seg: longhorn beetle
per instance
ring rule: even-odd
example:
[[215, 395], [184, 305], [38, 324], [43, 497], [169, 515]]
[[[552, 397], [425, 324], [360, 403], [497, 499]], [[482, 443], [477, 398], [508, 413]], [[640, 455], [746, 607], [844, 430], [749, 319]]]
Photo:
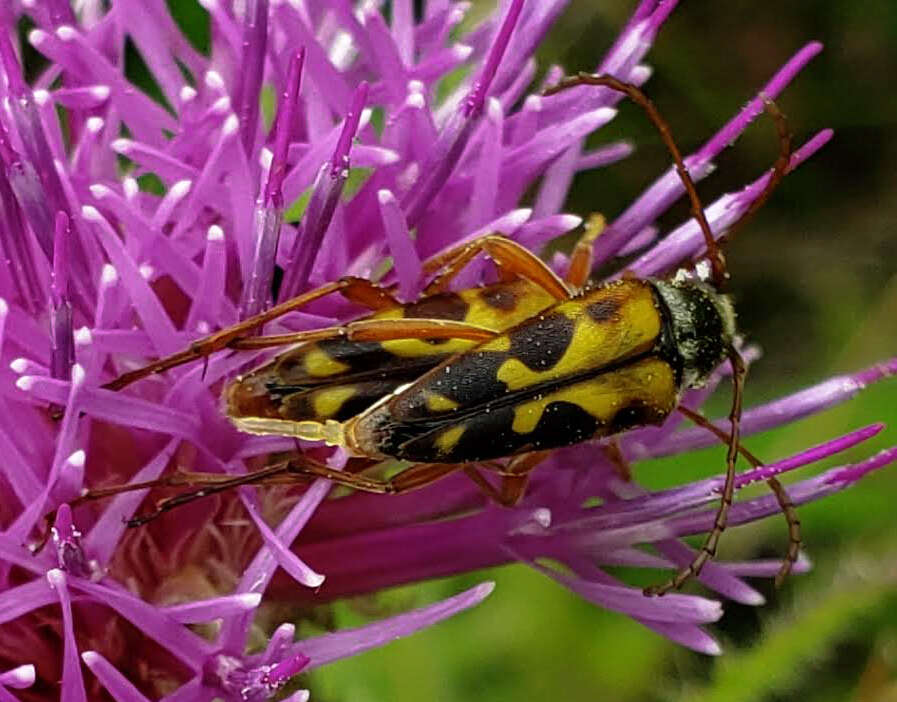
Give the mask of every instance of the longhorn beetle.
[[[675, 408], [727, 444], [725, 480], [714, 525], [693, 561], [667, 582], [644, 591], [657, 596], [681, 586], [713, 556], [726, 523], [733, 496], [737, 453], [756, 466], [761, 463], [738, 443], [746, 368], [735, 346], [735, 313], [721, 288], [727, 275], [724, 258], [704, 214], [704, 209], [666, 122], [640, 88], [609, 76], [582, 73], [568, 78], [544, 92], [550, 95], [578, 85], [600, 86], [625, 94], [645, 111], [669, 150], [705, 240], [709, 275], [681, 271], [671, 280], [629, 277], [595, 286], [588, 285], [593, 245], [602, 227], [593, 221], [573, 251], [565, 280], [558, 277], [540, 258], [504, 236], [486, 235], [437, 254], [423, 264], [424, 273], [433, 276], [419, 301], [402, 305], [384, 286], [349, 276], [304, 293], [191, 344], [187, 349], [124, 374], [103, 387], [113, 390], [221, 350], [256, 350], [291, 345], [287, 351], [225, 385], [226, 413], [238, 428], [249, 433], [282, 435], [339, 446], [362, 461], [360, 470], [337, 471], [305, 455], [240, 476], [182, 472], [159, 480], [88, 491], [78, 501], [149, 487], [185, 485], [194, 489], [158, 502], [155, 510], [128, 521], [135, 527], [178, 505], [241, 485], [287, 483], [322, 477], [357, 490], [395, 494], [423, 487], [452, 472], [463, 471], [488, 497], [504, 505], [516, 504], [524, 494], [530, 472], [555, 448], [664, 422]], [[339, 326], [267, 336], [254, 335], [267, 323], [334, 292], [370, 310], [370, 316]], [[714, 369], [727, 358], [732, 365], [733, 391], [728, 435], [678, 403], [683, 390], [703, 386]], [[778, 130], [780, 150], [767, 186], [739, 223], [753, 215], [788, 172], [791, 144], [784, 115], [767, 100]], [[452, 279], [481, 251], [491, 258], [501, 274], [500, 282], [456, 292], [448, 290]], [[789, 548], [776, 581], [785, 578], [798, 554], [801, 533], [793, 505], [776, 478], [768, 480], [789, 523]], [[360, 473], [389, 458], [414, 464], [387, 480]], [[484, 477], [483, 470], [499, 473], [498, 489]]]

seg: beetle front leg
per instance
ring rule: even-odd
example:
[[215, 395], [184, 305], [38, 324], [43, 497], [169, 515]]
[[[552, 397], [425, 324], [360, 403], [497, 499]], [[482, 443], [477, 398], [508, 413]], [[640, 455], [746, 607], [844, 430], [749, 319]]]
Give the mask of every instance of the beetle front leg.
[[398, 304], [388, 291], [368, 280], [352, 277], [344, 278], [299, 295], [238, 323], [197, 340], [181, 351], [121, 375], [102, 387], [111, 390], [119, 390], [141, 379], [208, 356], [213, 353], [232, 347], [235, 341], [249, 336], [266, 324], [316, 300], [338, 292], [351, 301], [376, 311]]
[[585, 230], [572, 251], [568, 270], [565, 279], [568, 284], [578, 290], [582, 289], [587, 282], [592, 268], [594, 244], [596, 240], [606, 227], [606, 221], [603, 215], [596, 213], [590, 216], [585, 226]]
[[560, 302], [571, 298], [571, 292], [567, 285], [537, 256], [522, 246], [504, 236], [493, 234], [488, 234], [461, 245], [449, 249], [425, 261], [423, 265], [424, 273], [437, 274], [424, 291], [425, 296], [446, 290], [451, 280], [463, 270], [477, 254], [482, 252], [489, 256], [502, 271], [527, 280], [540, 288]]

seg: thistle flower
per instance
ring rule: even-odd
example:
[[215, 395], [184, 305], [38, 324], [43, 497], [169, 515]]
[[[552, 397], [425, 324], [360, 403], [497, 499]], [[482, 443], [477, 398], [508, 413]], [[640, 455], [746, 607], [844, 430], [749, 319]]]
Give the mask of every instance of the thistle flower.
[[[0, 427], [0, 526], [0, 670], [0, 698], [56, 698], [79, 700], [105, 693], [114, 700], [263, 700], [283, 691], [296, 674], [411, 633], [479, 603], [492, 589], [488, 582], [444, 601], [354, 629], [298, 640], [278, 603], [317, 603], [498, 563], [522, 560], [598, 605], [620, 611], [692, 649], [717, 654], [718, 644], [700, 627], [720, 617], [720, 603], [688, 594], [649, 599], [605, 573], [604, 565], [674, 568], [689, 561], [692, 550], [678, 539], [710, 528], [720, 477], [652, 494], [620, 478], [594, 443], [558, 451], [538, 472], [521, 506], [499, 510], [459, 476], [394, 499], [360, 494], [326, 500], [332, 485], [320, 479], [302, 491], [243, 489], [131, 532], [122, 523], [145, 499], [146, 489], [70, 509], [83, 488], [152, 480], [171, 468], [239, 474], [277, 452], [295, 450], [291, 440], [238, 434], [218, 411], [220, 380], [247, 363], [247, 355], [219, 355], [116, 393], [100, 388], [106, 380], [267, 306], [281, 270], [280, 298], [349, 274], [366, 277], [379, 273], [409, 301], [421, 291], [421, 259], [485, 231], [499, 231], [534, 249], [581, 224], [561, 208], [575, 173], [608, 165], [630, 152], [625, 142], [584, 151], [584, 137], [613, 119], [619, 94], [584, 88], [545, 98], [531, 91], [536, 72], [533, 51], [565, 3], [512, 1], [459, 40], [454, 38], [467, 4], [431, 1], [418, 21], [408, 0], [394, 2], [389, 23], [374, 5], [256, 0], [244, 3], [204, 2], [211, 24], [210, 50], [201, 53], [183, 36], [161, 0], [67, 3], [22, 1], [4, 9], [0, 45], [5, 99], [0, 117], [0, 242], [5, 270], [0, 279], [0, 390], [5, 415], [17, 422]], [[654, 243], [653, 223], [684, 191], [672, 168], [609, 225], [597, 250], [601, 259], [642, 250], [631, 269], [642, 276], [667, 274], [678, 261], [700, 255], [703, 240], [691, 220]], [[742, 433], [750, 434], [824, 410], [897, 370], [894, 360], [746, 411]], [[640, 85], [651, 73], [642, 61], [676, 2], [642, 1], [597, 70]], [[822, 48], [813, 42], [800, 50], [734, 118], [685, 161], [695, 180], [710, 174], [713, 161]], [[628, 461], [684, 453], [715, 441], [704, 429], [680, 429], [672, 419], [663, 428], [631, 431], [619, 443]], [[763, 598], [742, 579], [774, 575], [777, 562], [708, 563], [699, 580], [724, 597], [755, 605]], [[797, 505], [843, 489], [897, 457], [892, 449], [791, 485], [790, 497]], [[881, 431], [873, 424], [739, 476], [738, 488], [838, 453]], [[706, 208], [718, 235], [751, 207], [769, 173]], [[358, 314], [343, 301], [328, 300], [271, 325], [294, 330], [337, 323]], [[34, 25], [26, 41], [49, 61], [33, 84], [25, 80], [13, 29], [23, 15]], [[145, 60], [160, 95], [157, 101], [133, 86], [123, 68], [126, 36]], [[771, 495], [737, 502], [729, 522], [745, 524], [778, 510]], [[55, 509], [51, 547], [35, 555], [26, 548]], [[791, 167], [799, 165], [831, 138], [826, 129], [793, 153]], [[489, 269], [477, 262], [461, 278], [476, 283]], [[687, 394], [686, 405], [699, 408], [710, 389]], [[348, 457], [333, 450], [327, 462], [340, 469]], [[259, 108], [276, 95], [275, 119]], [[534, 188], [533, 207], [517, 205]]]

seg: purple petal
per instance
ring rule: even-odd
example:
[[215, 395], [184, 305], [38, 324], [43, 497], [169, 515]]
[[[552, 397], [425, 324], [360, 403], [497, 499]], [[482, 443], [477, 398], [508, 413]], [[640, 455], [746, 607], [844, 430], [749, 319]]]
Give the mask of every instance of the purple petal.
[[60, 702], [83, 702], [87, 701], [74, 632], [74, 626], [71, 605], [71, 601], [68, 591], [65, 574], [61, 570], [53, 569], [48, 572], [46, 576], [51, 588], [56, 591], [62, 610], [64, 647], [63, 656], [63, 664]]
[[116, 702], [150, 702], [147, 698], [142, 695], [132, 683], [99, 653], [94, 651], [85, 651], [80, 655], [83, 661], [97, 678], [106, 690]]
[[302, 652], [310, 658], [309, 668], [316, 668], [336, 660], [352, 656], [423, 629], [478, 604], [492, 592], [495, 583], [487, 582], [440, 602], [355, 629], [345, 630], [307, 639], [295, 645], [294, 650]]
[[0, 674], [0, 685], [14, 688], [15, 689], [25, 689], [32, 686], [35, 680], [35, 667], [31, 664], [26, 664], [7, 671]]

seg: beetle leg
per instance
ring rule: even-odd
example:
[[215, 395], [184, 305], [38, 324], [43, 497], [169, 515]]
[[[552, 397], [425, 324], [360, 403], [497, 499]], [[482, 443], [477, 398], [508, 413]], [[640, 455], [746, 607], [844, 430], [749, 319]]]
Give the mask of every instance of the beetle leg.
[[[789, 545], [786, 555], [783, 559], [781, 567], [775, 578], [776, 587], [779, 587], [790, 572], [799, 555], [801, 543], [801, 524], [794, 504], [781, 482], [776, 477], [771, 477], [765, 480], [776, 498], [788, 525]], [[681, 406], [677, 409], [698, 426], [706, 429], [717, 436], [724, 443], [728, 443], [729, 435], [717, 427], [706, 418], [688, 408]], [[763, 463], [753, 454], [744, 447], [739, 445], [739, 453], [755, 468], [763, 467]]]
[[604, 230], [606, 226], [606, 221], [603, 215], [596, 213], [590, 216], [585, 226], [585, 230], [572, 251], [570, 259], [570, 264], [565, 279], [568, 284], [577, 289], [581, 289], [587, 282], [592, 268], [593, 250], [596, 239]]
[[145, 377], [162, 372], [230, 347], [239, 339], [247, 337], [269, 322], [337, 291], [349, 300], [376, 310], [398, 304], [386, 290], [367, 280], [354, 277], [345, 277], [299, 295], [238, 323], [192, 342], [186, 349], [121, 375], [102, 387], [111, 390], [119, 390]]
[[606, 443], [601, 446], [606, 456], [611, 463], [615, 472], [619, 478], [625, 482], [632, 482], [632, 473], [630, 465], [623, 454], [618, 441], [616, 438], [612, 438]]
[[412, 318], [399, 318], [397, 319], [368, 319], [351, 322], [345, 325], [276, 335], [238, 338], [228, 344], [228, 348], [241, 350], [260, 349], [284, 345], [341, 338], [353, 341], [382, 341], [412, 339], [464, 339], [476, 341], [488, 340], [496, 336], [497, 332], [484, 327], [451, 320]]
[[738, 454], [743, 399], [744, 383], [747, 370], [743, 360], [734, 347], [730, 346], [728, 352], [733, 371], [733, 397], [729, 416], [731, 431], [727, 438], [726, 473], [719, 506], [715, 516], [713, 525], [701, 548], [690, 564], [678, 572], [673, 578], [662, 584], [644, 588], [644, 594], [648, 596], [660, 596], [674, 589], [678, 589], [690, 578], [698, 575], [703, 567], [715, 554], [722, 534], [726, 527], [734, 493], [735, 479], [735, 466]]
[[424, 294], [429, 295], [444, 291], [453, 278], [480, 252], [486, 253], [500, 269], [519, 278], [524, 278], [545, 291], [559, 301], [569, 299], [571, 295], [570, 289], [542, 260], [522, 246], [504, 236], [493, 234], [488, 234], [442, 252], [424, 262], [423, 269], [425, 273], [438, 273], [425, 289]]

